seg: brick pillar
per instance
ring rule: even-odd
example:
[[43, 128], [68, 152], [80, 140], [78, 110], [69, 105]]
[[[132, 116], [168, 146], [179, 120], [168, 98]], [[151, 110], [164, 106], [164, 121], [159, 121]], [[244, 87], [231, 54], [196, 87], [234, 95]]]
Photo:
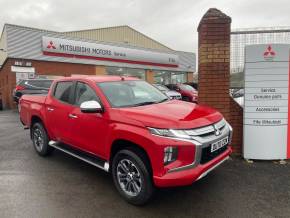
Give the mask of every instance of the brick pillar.
[[185, 74], [187, 74], [187, 82], [191, 83], [192, 81], [193, 83], [194, 75], [193, 77], [193, 72], [189, 72]]
[[217, 109], [229, 120], [230, 106], [229, 90], [230, 70], [229, 66], [230, 52], [230, 32], [231, 18], [216, 9], [209, 9], [203, 17], [198, 27], [199, 41], [199, 50], [198, 55], [199, 73], [198, 77], [199, 81], [199, 103], [208, 105]]
[[104, 66], [95, 66], [95, 74], [98, 75], [106, 75], [107, 74], [106, 69]]
[[145, 75], [146, 73], [145, 79], [146, 77], [146, 81], [152, 84], [154, 83], [154, 72], [151, 70], [146, 70]]
[[240, 152], [242, 143], [242, 137], [241, 130], [242, 126], [237, 116], [242, 117], [242, 110], [233, 100], [229, 95], [230, 81], [230, 42], [231, 18], [215, 8], [210, 8], [201, 19], [198, 29], [199, 39], [198, 59], [199, 71], [198, 75], [199, 99], [199, 103], [211, 106], [219, 111], [223, 114], [227, 121], [229, 121], [234, 128], [233, 145], [235, 151]]

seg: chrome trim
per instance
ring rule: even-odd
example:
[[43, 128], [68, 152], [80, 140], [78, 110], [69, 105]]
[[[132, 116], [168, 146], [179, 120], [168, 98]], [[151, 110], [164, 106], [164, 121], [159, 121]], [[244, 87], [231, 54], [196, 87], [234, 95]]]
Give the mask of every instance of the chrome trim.
[[50, 112], [54, 111], [54, 109], [49, 107], [46, 109]]
[[69, 114], [68, 117], [72, 119], [77, 119], [79, 117], [73, 114]]
[[205, 134], [213, 133], [213, 135], [215, 131], [218, 130], [220, 131], [224, 126], [225, 128], [226, 123], [225, 119], [223, 119], [221, 120], [216, 123], [215, 124], [203, 127], [201, 127], [193, 129], [188, 129], [184, 130], [188, 135], [193, 136], [197, 136]]
[[229, 156], [227, 156], [217, 164], [210, 168], [199, 176], [195, 181], [197, 181], [204, 177], [213, 170], [219, 166], [224, 162], [229, 159]]
[[104, 163], [104, 166], [99, 165], [82, 157], [78, 156], [80, 155], [73, 154], [73, 153], [66, 150], [57, 146], [58, 142], [54, 141], [49, 141], [49, 146], [53, 147], [63, 152], [68, 154], [85, 162], [90, 164], [107, 172], [109, 171], [109, 163], [107, 162]]

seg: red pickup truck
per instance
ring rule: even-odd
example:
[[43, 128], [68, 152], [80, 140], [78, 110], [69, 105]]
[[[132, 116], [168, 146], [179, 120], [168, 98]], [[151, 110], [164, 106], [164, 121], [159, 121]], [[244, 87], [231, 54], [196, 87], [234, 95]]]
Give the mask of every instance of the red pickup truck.
[[23, 95], [20, 101], [20, 119], [26, 129], [30, 129], [32, 142], [37, 153], [42, 156], [49, 155], [55, 148], [113, 174], [114, 185], [122, 196], [129, 202], [136, 205], [144, 204], [153, 194], [155, 187], [167, 187], [189, 185], [203, 177], [209, 172], [226, 160], [232, 151], [230, 144], [233, 130], [220, 113], [207, 107], [177, 100], [171, 100], [165, 95], [153, 86], [146, 82], [132, 77], [106, 76], [92, 77], [75, 77], [59, 79], [54, 81], [47, 96], [43, 95]]

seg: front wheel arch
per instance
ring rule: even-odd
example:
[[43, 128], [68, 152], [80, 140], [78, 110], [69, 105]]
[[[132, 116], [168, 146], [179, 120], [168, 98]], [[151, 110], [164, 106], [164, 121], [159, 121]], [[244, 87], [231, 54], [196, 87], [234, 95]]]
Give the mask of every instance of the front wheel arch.
[[130, 150], [135, 153], [142, 158], [149, 170], [151, 177], [153, 176], [153, 171], [151, 161], [146, 150], [139, 145], [135, 143], [128, 140], [121, 139], [117, 139], [112, 143], [110, 155], [110, 167], [112, 164], [112, 162], [115, 155], [121, 150], [127, 149]]

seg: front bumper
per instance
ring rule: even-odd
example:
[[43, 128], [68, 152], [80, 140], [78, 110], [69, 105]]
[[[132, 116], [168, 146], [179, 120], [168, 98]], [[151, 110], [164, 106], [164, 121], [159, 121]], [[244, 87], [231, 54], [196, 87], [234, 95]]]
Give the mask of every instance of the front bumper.
[[[192, 163], [185, 165], [176, 167], [176, 166], [169, 165], [166, 173], [161, 175], [154, 175], [153, 178], [156, 186], [162, 187], [179, 186], [192, 184], [193, 182], [206, 175], [210, 171], [226, 159], [232, 152], [232, 148], [230, 147], [232, 136], [232, 128], [224, 119], [210, 126], [203, 127], [199, 129], [195, 129], [188, 132], [192, 136], [192, 140], [183, 140], [190, 143], [195, 146], [195, 155], [194, 160]], [[220, 141], [226, 138], [228, 136], [228, 144], [213, 152], [212, 153], [210, 149], [212, 144]]]
[[182, 186], [189, 185], [205, 176], [213, 169], [224, 161], [228, 159], [229, 156], [232, 152], [232, 148], [229, 146], [224, 152], [212, 160], [208, 162], [205, 164], [200, 164], [193, 168], [188, 169], [179, 171], [172, 172], [168, 173], [161, 177], [155, 176], [153, 178], [154, 182], [157, 187], [167, 187]]

